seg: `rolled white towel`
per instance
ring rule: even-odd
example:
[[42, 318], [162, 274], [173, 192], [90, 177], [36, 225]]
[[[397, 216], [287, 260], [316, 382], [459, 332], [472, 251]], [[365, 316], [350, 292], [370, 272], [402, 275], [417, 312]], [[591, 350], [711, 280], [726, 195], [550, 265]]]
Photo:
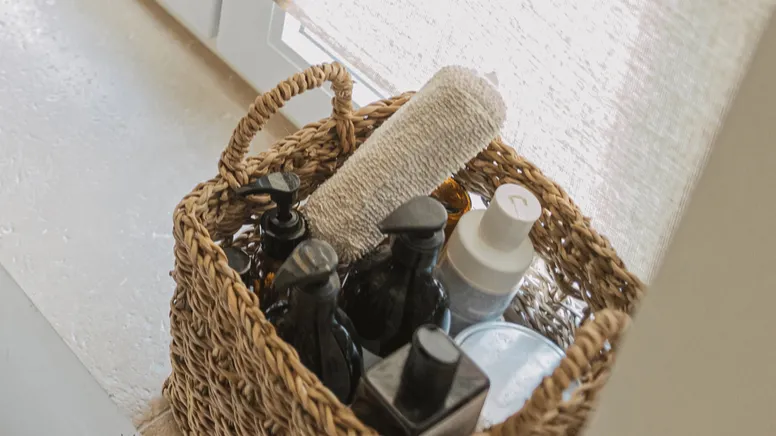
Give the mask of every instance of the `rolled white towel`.
[[467, 68], [451, 66], [440, 70], [401, 108], [378, 129], [370, 137], [330, 180], [321, 185], [308, 199], [305, 210], [312, 236], [326, 241], [334, 247], [343, 262], [353, 262], [371, 250], [384, 238], [377, 226], [386, 216], [406, 201], [418, 195], [428, 195], [448, 177], [462, 168], [497, 136], [505, 118], [506, 107], [499, 93], [490, 83]]

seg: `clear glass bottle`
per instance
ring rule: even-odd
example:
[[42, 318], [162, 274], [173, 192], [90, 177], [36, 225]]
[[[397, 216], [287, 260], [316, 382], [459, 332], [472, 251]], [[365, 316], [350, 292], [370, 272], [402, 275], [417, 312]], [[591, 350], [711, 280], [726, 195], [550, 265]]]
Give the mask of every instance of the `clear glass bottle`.
[[273, 285], [276, 272], [298, 244], [308, 237], [307, 226], [304, 218], [300, 212], [294, 208], [297, 192], [300, 186], [300, 179], [295, 173], [286, 172], [284, 173], [272, 173], [258, 179], [254, 182], [237, 190], [238, 194], [245, 195], [269, 194], [276, 207], [263, 213], [260, 224], [261, 232], [261, 240], [258, 250], [254, 256], [254, 291], [259, 296], [260, 308], [265, 311], [274, 304], [279, 301], [288, 299], [288, 291], [279, 292]]
[[[550, 376], [559, 365], [565, 355], [564, 351], [556, 344], [530, 328], [506, 322], [493, 321], [481, 323], [469, 327], [456, 336], [455, 342], [478, 366], [490, 378], [491, 388], [478, 421], [478, 428], [483, 429], [504, 421], [520, 409], [546, 376]], [[574, 389], [570, 388], [564, 394], [564, 399]]]
[[337, 299], [341, 289], [337, 269], [338, 258], [333, 248], [325, 241], [310, 239], [299, 244], [277, 272], [274, 285], [278, 289], [290, 290], [290, 300], [277, 301], [267, 312], [267, 319], [276, 327], [277, 335], [296, 349], [302, 363], [318, 377], [343, 403], [348, 404], [351, 400], [363, 371], [363, 365], [360, 345], [354, 340], [352, 324], [343, 311], [338, 308]]
[[436, 200], [427, 196], [419, 196], [412, 199], [397, 209], [380, 223], [382, 233], [393, 235], [390, 246], [381, 245], [370, 255], [353, 266], [343, 286], [342, 306], [353, 322], [363, 348], [380, 357], [385, 357], [410, 341], [415, 330], [421, 325], [432, 324], [448, 330], [450, 322], [449, 303], [447, 293], [442, 285], [432, 274], [444, 241], [443, 230], [447, 217], [444, 207]]

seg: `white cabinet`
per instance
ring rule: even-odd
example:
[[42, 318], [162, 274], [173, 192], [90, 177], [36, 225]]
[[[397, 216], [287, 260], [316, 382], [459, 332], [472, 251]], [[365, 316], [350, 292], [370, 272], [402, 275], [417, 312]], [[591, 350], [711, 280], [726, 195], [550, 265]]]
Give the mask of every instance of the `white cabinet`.
[[[216, 43], [216, 49], [221, 57], [256, 89], [263, 91], [269, 90], [286, 78], [314, 63], [324, 62], [328, 59], [323, 55], [318, 60], [305, 59], [285, 42], [283, 37], [286, 18], [286, 13], [271, 0], [223, 0], [220, 28]], [[328, 116], [331, 111], [330, 96], [324, 91], [314, 90], [293, 99], [284, 109], [284, 115], [295, 124], [300, 125]]]
[[[342, 59], [323, 39], [306, 29], [304, 25], [288, 14], [272, 0], [156, 0], [196, 35], [259, 92], [270, 90], [281, 81], [311, 65], [337, 60], [348, 67], [354, 80], [353, 100], [355, 108], [386, 97], [388, 93], [378, 87], [351, 65]], [[310, 91], [296, 97], [282, 109], [284, 115], [296, 125], [302, 125], [330, 115], [332, 94], [328, 83], [323, 89]]]
[[218, 28], [219, 18], [222, 0], [157, 0], [167, 11], [182, 23], [199, 38], [206, 41], [216, 36]]

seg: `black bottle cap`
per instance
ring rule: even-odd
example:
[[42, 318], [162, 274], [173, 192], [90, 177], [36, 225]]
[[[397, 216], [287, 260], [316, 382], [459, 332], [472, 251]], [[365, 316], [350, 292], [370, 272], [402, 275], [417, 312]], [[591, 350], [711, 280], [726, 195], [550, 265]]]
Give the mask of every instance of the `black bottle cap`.
[[250, 256], [243, 250], [235, 247], [230, 246], [222, 248], [227, 258], [228, 265], [237, 272], [241, 276], [245, 274], [249, 271], [251, 262]]
[[460, 350], [439, 326], [427, 325], [418, 328], [414, 333], [408, 356], [403, 369], [397, 394], [395, 400], [395, 404], [404, 414], [417, 422], [427, 418], [442, 409], [455, 377], [462, 354]]
[[281, 260], [287, 257], [298, 243], [305, 239], [307, 231], [306, 223], [300, 213], [293, 209], [301, 182], [296, 174], [288, 172], [272, 173], [258, 179], [249, 185], [244, 186], [236, 190], [237, 194], [244, 196], [260, 194], [269, 194], [272, 201], [276, 203], [276, 207], [264, 213], [261, 220], [261, 225], [263, 233], [262, 240], [262, 246], [269, 256]]
[[307, 293], [324, 297], [339, 291], [339, 280], [337, 274], [338, 257], [335, 251], [326, 241], [311, 239], [302, 242], [296, 247], [288, 258], [277, 271], [274, 281], [274, 286], [278, 289], [285, 289], [291, 287], [296, 287], [303, 290]]
[[427, 196], [419, 196], [413, 198], [402, 205], [393, 212], [378, 225], [382, 233], [396, 235], [392, 247], [393, 257], [406, 264], [428, 267], [435, 263], [439, 251], [444, 243], [444, 230], [447, 220], [447, 212], [443, 205], [437, 200]]
[[444, 229], [447, 219], [447, 213], [445, 207], [436, 199], [426, 196], [419, 196], [411, 199], [399, 207], [386, 217], [379, 225], [381, 232], [387, 234], [407, 234], [419, 238], [429, 238], [433, 237], [435, 233]]

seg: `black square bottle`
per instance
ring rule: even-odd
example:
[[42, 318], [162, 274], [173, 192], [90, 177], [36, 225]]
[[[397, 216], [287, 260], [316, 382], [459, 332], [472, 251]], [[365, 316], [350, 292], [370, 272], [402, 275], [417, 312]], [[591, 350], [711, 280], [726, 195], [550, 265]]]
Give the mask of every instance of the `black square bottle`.
[[489, 380], [476, 364], [441, 330], [434, 326], [422, 326], [415, 333], [411, 342], [371, 368], [360, 381], [352, 407], [355, 414], [365, 423], [384, 435], [401, 436], [457, 436], [470, 435], [474, 430], [489, 389]]

